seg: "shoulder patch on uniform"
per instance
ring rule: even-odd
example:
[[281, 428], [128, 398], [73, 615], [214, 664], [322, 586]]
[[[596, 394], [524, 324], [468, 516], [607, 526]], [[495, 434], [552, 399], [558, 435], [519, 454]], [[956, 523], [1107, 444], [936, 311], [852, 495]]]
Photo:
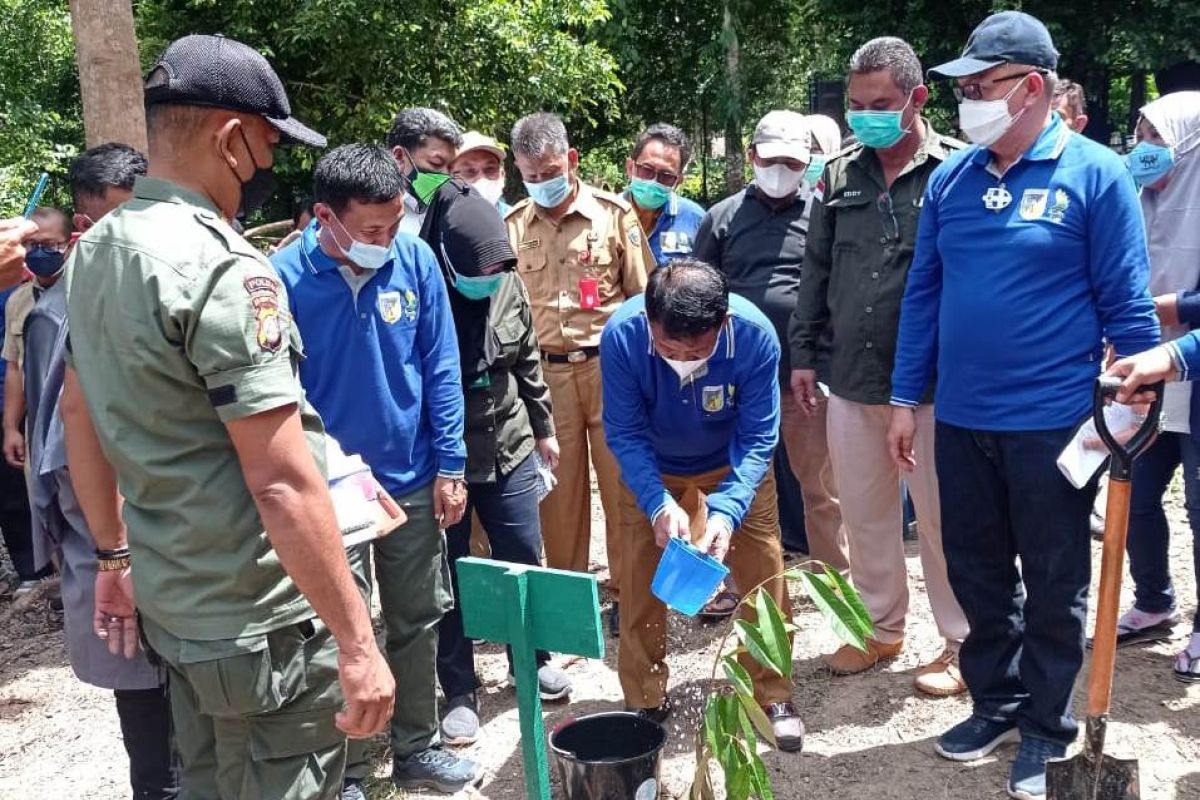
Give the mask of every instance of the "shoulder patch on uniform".
[[277, 280], [268, 276], [250, 276], [243, 280], [243, 285], [249, 295], [257, 325], [256, 338], [261, 351], [275, 353], [282, 347], [284, 323], [279, 306], [279, 285]]
[[642, 241], [642, 232], [639, 223], [635, 222], [628, 226], [627, 230], [629, 241], [635, 246], [640, 246]]

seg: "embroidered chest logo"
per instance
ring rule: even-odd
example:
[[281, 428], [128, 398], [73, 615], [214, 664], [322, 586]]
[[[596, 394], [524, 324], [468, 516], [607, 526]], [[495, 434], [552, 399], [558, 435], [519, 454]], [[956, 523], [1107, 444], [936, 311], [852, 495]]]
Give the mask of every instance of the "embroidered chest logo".
[[1019, 215], [1024, 220], [1030, 221], [1039, 219], [1045, 214], [1049, 193], [1048, 189], [1026, 189], [1022, 196], [1019, 208]]
[[377, 297], [377, 304], [379, 313], [384, 322], [390, 325], [398, 321], [402, 314], [402, 300], [399, 292], [391, 291], [386, 292], [380, 292]]
[[1012, 196], [1003, 185], [989, 188], [982, 198], [983, 203], [986, 209], [997, 212], [1006, 208], [1012, 203]]
[[1047, 216], [1050, 221], [1060, 224], [1062, 223], [1066, 212], [1070, 204], [1070, 200], [1069, 195], [1061, 188], [1055, 190], [1054, 197], [1054, 202], [1048, 212]]
[[717, 386], [705, 386], [702, 390], [702, 406], [707, 413], [715, 413], [721, 411], [725, 406], [725, 388], [722, 384]]
[[253, 276], [245, 279], [242, 284], [249, 295], [256, 323], [256, 340], [260, 349], [266, 352], [278, 352], [282, 345], [284, 320], [279, 306], [278, 285], [274, 278], [263, 276]]

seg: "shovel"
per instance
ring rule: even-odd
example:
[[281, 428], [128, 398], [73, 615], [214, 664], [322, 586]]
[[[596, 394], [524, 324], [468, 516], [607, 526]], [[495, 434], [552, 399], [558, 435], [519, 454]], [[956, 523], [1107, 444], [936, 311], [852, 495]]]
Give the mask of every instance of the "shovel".
[[1158, 432], [1163, 386], [1162, 382], [1144, 388], [1155, 392], [1156, 397], [1140, 429], [1122, 446], [1107, 427], [1103, 411], [1108, 399], [1115, 397], [1121, 380], [1102, 376], [1096, 382], [1093, 416], [1097, 432], [1111, 452], [1109, 483], [1096, 622], [1088, 687], [1084, 749], [1072, 758], [1054, 759], [1047, 763], [1047, 800], [1140, 800], [1137, 760], [1114, 758], [1103, 753], [1113, 680], [1120, 587], [1124, 560], [1131, 488], [1130, 479], [1133, 461], [1152, 444]]

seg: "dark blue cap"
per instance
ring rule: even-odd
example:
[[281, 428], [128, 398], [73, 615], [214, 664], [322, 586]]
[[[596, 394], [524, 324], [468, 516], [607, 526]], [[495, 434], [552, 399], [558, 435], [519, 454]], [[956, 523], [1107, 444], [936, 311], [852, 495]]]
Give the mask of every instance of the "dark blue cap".
[[1059, 54], [1055, 48], [1048, 30], [1041, 21], [1025, 13], [1017, 11], [1004, 11], [989, 16], [973, 31], [960, 57], [928, 70], [932, 76], [940, 78], [959, 78], [977, 74], [1002, 64], [1012, 63], [1052, 70], [1057, 68]]

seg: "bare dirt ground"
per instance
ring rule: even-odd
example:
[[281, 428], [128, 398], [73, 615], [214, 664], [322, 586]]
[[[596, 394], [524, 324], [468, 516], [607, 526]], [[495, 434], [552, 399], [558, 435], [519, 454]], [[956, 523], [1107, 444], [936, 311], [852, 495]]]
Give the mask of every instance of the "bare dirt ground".
[[[837, 645], [814, 608], [798, 595], [795, 658], [795, 699], [810, 732], [801, 755], [770, 753], [766, 758], [779, 799], [842, 797], [881, 800], [987, 800], [1005, 797], [1004, 785], [1014, 748], [1001, 748], [991, 759], [965, 766], [942, 760], [931, 749], [936, 735], [968, 714], [969, 704], [962, 698], [931, 700], [914, 696], [911, 680], [918, 663], [937, 654], [941, 646], [930, 616], [914, 545], [907, 548], [912, 604], [907, 647], [896, 661], [858, 676], [835, 679], [821, 664], [819, 656]], [[77, 682], [65, 660], [61, 633], [49, 629], [39, 608], [20, 610], [0, 601], [0, 800], [32, 796], [71, 800], [114, 800], [129, 796], [126, 779], [127, 763], [110, 694]], [[1191, 627], [1183, 624], [1172, 642], [1120, 650], [1107, 750], [1115, 755], [1140, 759], [1143, 800], [1200, 800], [1200, 686], [1178, 683], [1171, 674], [1171, 661]], [[692, 770], [692, 740], [717, 644], [722, 631], [676, 616], [671, 619], [671, 690], [679, 705], [670, 723], [662, 773], [665, 794], [674, 798], [685, 793]], [[476, 797], [516, 800], [524, 797], [515, 696], [506, 684], [503, 652], [485, 644], [478, 660], [484, 682], [482, 739], [464, 752], [484, 765], [488, 775]], [[615, 670], [617, 641], [608, 639], [605, 659], [568, 664], [576, 689], [570, 706], [546, 706], [547, 729], [573, 715], [621, 708], [621, 694]], [[1190, 620], [1196, 593], [1189, 539], [1177, 488], [1170, 497], [1173, 572], [1185, 619]], [[376, 780], [368, 787], [372, 800], [404, 798], [389, 785], [390, 762], [381, 740]], [[593, 568], [602, 578], [602, 532], [597, 524]], [[1127, 587], [1124, 608], [1132, 601]]]

